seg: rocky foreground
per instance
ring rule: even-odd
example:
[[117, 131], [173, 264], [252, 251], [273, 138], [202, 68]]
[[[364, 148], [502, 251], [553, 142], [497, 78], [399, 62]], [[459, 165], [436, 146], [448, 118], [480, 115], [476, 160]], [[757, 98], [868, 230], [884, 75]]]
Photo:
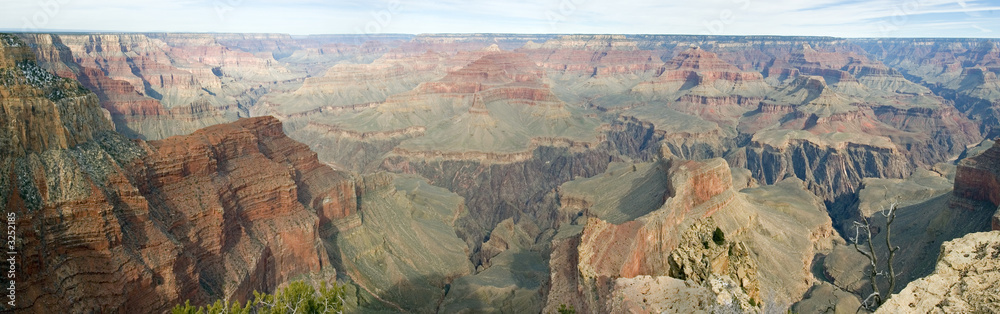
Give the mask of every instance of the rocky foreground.
[[1000, 264], [1000, 231], [982, 233], [974, 233], [944, 244], [941, 251], [934, 273], [927, 277], [913, 281], [878, 310], [879, 313], [922, 312], [967, 313], [986, 313], [996, 311], [1000, 306], [997, 296], [1000, 291]]

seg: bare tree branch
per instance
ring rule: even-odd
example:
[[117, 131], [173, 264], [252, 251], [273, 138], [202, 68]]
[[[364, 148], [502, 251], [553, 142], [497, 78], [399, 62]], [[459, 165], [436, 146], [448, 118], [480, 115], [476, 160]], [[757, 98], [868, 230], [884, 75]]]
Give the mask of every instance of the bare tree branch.
[[[859, 310], [862, 308], [873, 311], [886, 301], [887, 297], [895, 291], [896, 285], [896, 277], [901, 274], [895, 272], [893, 262], [896, 253], [900, 248], [897, 246], [893, 246], [891, 240], [891, 226], [895, 220], [899, 204], [898, 198], [889, 204], [889, 208], [881, 207], [879, 213], [886, 218], [886, 226], [884, 231], [886, 239], [887, 257], [885, 262], [887, 270], [883, 271], [879, 270], [879, 264], [878, 255], [875, 250], [872, 233], [871, 220], [867, 217], [862, 217], [861, 221], [855, 221], [854, 225], [856, 233], [855, 237], [851, 239], [856, 250], [868, 259], [871, 267], [867, 275], [873, 292], [865, 298]], [[878, 282], [879, 277], [886, 277], [888, 282], [888, 288], [883, 296], [881, 292]], [[868, 248], [868, 252], [862, 249], [859, 245], [862, 230], [864, 231]]]

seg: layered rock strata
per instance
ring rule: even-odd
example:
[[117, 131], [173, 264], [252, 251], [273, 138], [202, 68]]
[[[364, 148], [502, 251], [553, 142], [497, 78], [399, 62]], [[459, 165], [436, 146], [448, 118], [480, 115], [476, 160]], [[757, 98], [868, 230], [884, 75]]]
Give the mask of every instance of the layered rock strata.
[[[609, 168], [608, 174], [562, 185], [562, 211], [587, 216], [572, 220], [581, 225], [563, 224], [552, 245], [553, 252], [550, 258], [551, 286], [546, 310], [553, 310], [562, 303], [587, 311], [608, 311], [612, 309], [662, 307], [678, 295], [707, 295], [710, 301], [694, 307], [705, 311], [714, 306], [732, 306], [749, 310], [758, 304], [769, 302], [789, 304], [789, 300], [772, 295], [803, 294], [811, 277], [808, 270], [814, 252], [832, 249], [834, 232], [818, 201], [801, 188], [802, 181], [786, 181], [776, 186], [740, 192], [733, 190], [733, 177], [726, 162], [720, 159], [698, 162], [667, 158], [660, 167], [636, 166], [624, 169], [616, 167]], [[673, 287], [664, 289], [683, 289], [684, 293], [660, 296], [648, 295], [641, 301], [630, 297], [623, 303], [619, 289], [631, 289], [634, 285]], [[762, 235], [779, 230], [798, 234], [786, 239], [796, 249], [768, 253], [776, 244], [773, 237]], [[591, 199], [573, 191], [589, 189], [587, 181], [607, 183], [621, 188], [598, 191]], [[765, 210], [769, 206], [791, 206], [804, 216], [793, 218]], [[773, 272], [775, 265], [801, 265], [801, 271]], [[659, 200], [645, 189], [658, 187], [664, 193]], [[765, 226], [769, 221], [784, 221], [781, 228]], [[780, 287], [790, 290], [764, 291], [764, 287]], [[631, 185], [606, 182], [620, 178]], [[665, 172], [662, 179], [655, 179], [660, 171]]]
[[0, 70], [6, 76], [0, 93], [3, 106], [2, 159], [0, 166], [0, 201], [16, 218], [19, 284], [17, 310], [26, 312], [79, 311], [161, 312], [184, 300], [200, 303], [216, 299], [244, 300], [255, 291], [269, 291], [294, 276], [329, 269], [332, 265], [325, 249], [317, 249], [322, 231], [333, 221], [357, 212], [353, 179], [322, 164], [307, 147], [284, 136], [280, 122], [272, 117], [249, 119], [201, 130], [191, 135], [152, 142], [130, 141], [112, 131], [107, 114], [101, 110], [96, 96], [70, 80], [59, 78], [37, 67], [29, 50], [17, 38], [5, 37], [0, 49]]
[[[1000, 206], [1000, 145], [994, 143], [993, 147], [975, 157], [964, 159], [959, 163], [955, 179], [955, 187], [954, 194], [958, 197], [975, 201], [988, 202], [991, 206], [990, 207]], [[998, 223], [994, 221], [994, 227]]]

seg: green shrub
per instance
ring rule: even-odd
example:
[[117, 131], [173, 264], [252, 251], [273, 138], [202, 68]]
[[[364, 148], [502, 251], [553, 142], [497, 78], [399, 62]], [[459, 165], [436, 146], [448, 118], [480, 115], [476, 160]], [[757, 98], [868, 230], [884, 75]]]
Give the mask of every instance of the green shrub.
[[725, 236], [723, 232], [720, 228], [717, 227], [713, 232], [712, 236], [713, 242], [717, 245], [722, 245], [725, 241]]
[[560, 306], [557, 311], [558, 311], [559, 314], [575, 314], [576, 312], [574, 307], [572, 306], [570, 306], [567, 308], [566, 304], [560, 304]]
[[330, 287], [324, 282], [318, 291], [311, 286], [301, 281], [291, 283], [286, 287], [272, 294], [263, 294], [255, 291], [253, 298], [242, 305], [238, 301], [231, 303], [227, 301], [218, 300], [212, 304], [198, 307], [190, 305], [190, 299], [182, 305], [175, 306], [172, 310], [172, 314], [209, 314], [230, 313], [239, 314], [262, 313], [280, 314], [293, 313], [342, 313], [344, 308], [345, 287], [334, 284]]

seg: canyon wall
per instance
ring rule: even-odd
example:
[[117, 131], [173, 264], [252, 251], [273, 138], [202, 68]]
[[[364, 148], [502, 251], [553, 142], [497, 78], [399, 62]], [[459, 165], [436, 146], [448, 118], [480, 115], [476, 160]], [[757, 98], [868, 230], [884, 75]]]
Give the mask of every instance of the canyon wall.
[[191, 135], [150, 142], [128, 140], [112, 131], [107, 112], [100, 109], [99, 98], [71, 80], [58, 78], [39, 68], [21, 40], [6, 36], [0, 48], [0, 66], [6, 78], [0, 92], [4, 113], [1, 203], [17, 217], [20, 287], [17, 309], [28, 312], [163, 311], [186, 299], [198, 303], [218, 299], [245, 300], [256, 290], [269, 291], [294, 276], [321, 271], [332, 266], [327, 252], [315, 249], [329, 223], [357, 212], [353, 179], [320, 163], [315, 153], [284, 135], [280, 122], [271, 117], [246, 119], [201, 130]]
[[[984, 202], [988, 204], [985, 209], [978, 206], [967, 209], [974, 210], [990, 210], [995, 207], [1000, 208], [1000, 145], [995, 143], [992, 147], [975, 157], [964, 159], [959, 163], [955, 178], [954, 195], [959, 198], [973, 201]], [[1000, 230], [1000, 211], [997, 211], [992, 220], [992, 230]], [[967, 203], [956, 200], [953, 205], [960, 206]]]
[[[609, 169], [606, 174], [565, 184], [561, 188], [563, 211], [580, 212], [581, 217], [562, 224], [558, 235], [553, 239], [550, 260], [551, 286], [545, 310], [554, 310], [562, 303], [590, 312], [602, 312], [625, 308], [672, 308], [682, 311], [710, 308], [714, 304], [748, 309], [762, 302], [789, 302], [795, 299], [780, 296], [803, 294], [812, 278], [808, 270], [814, 253], [831, 249], [836, 240], [830, 220], [823, 212], [821, 202], [804, 190], [802, 181], [788, 180], [770, 187], [737, 191], [733, 190], [733, 176], [727, 163], [722, 158], [699, 162], [666, 157], [653, 163], [659, 166], [636, 165], [631, 167]], [[642, 298], [623, 292], [638, 286], [677, 292], [663, 295], [642, 292]], [[790, 206], [798, 219], [770, 210], [770, 206]], [[704, 297], [705, 304], [683, 299], [685, 295]], [[661, 172], [666, 172], [667, 180], [653, 179]], [[789, 235], [776, 241], [773, 232]], [[646, 189], [663, 192], [658, 199]], [[776, 245], [793, 249], [774, 251]], [[594, 194], [592, 199], [581, 195], [585, 192]], [[781, 271], [775, 271], [775, 265], [784, 265]], [[617, 179], [633, 184], [616, 184]], [[598, 191], [590, 190], [595, 186], [604, 187]], [[780, 245], [775, 242], [790, 241]]]

